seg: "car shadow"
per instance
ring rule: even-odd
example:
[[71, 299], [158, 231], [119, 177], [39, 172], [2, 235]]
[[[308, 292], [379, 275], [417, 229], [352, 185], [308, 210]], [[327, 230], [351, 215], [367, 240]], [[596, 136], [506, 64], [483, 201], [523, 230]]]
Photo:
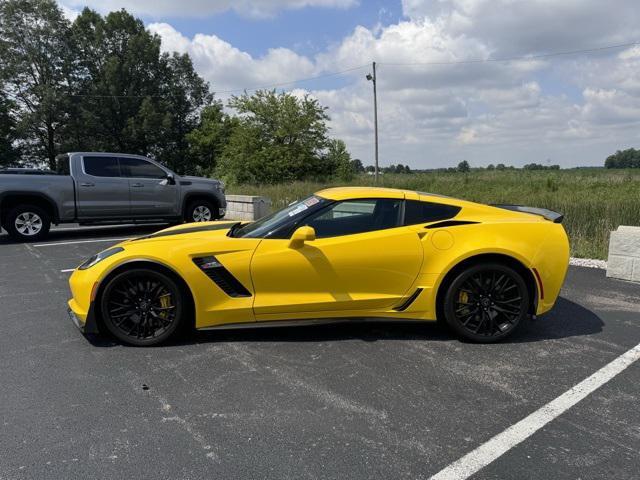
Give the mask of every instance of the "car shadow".
[[[51, 230], [46, 237], [37, 241], [37, 243], [52, 243], [61, 241], [84, 240], [117, 237], [133, 237], [152, 233], [167, 227], [169, 224], [161, 224], [156, 223], [152, 224], [120, 225], [112, 225], [106, 226], [102, 225], [77, 228], [62, 228]], [[32, 242], [14, 241], [3, 231], [0, 235], [0, 245], [5, 244], [13, 244], [30, 243]]]
[[604, 322], [597, 314], [585, 307], [561, 296], [551, 311], [535, 320], [527, 322], [514, 336], [505, 340], [506, 343], [524, 343], [589, 335], [600, 333], [604, 327]]
[[[247, 328], [228, 330], [197, 331], [189, 333], [178, 339], [159, 346], [166, 347], [205, 343], [242, 342], [329, 342], [351, 340], [359, 340], [367, 342], [386, 340], [408, 340], [449, 341], [458, 339], [449, 329], [436, 322], [404, 322], [396, 320], [380, 321], [381, 320], [368, 321], [364, 320], [325, 325]], [[559, 298], [553, 310], [546, 315], [534, 321], [526, 321], [514, 335], [506, 339], [502, 343], [526, 343], [596, 334], [603, 330], [604, 322], [593, 312], [582, 306], [564, 298]], [[111, 347], [119, 344], [107, 337], [91, 335], [86, 337], [95, 347]]]

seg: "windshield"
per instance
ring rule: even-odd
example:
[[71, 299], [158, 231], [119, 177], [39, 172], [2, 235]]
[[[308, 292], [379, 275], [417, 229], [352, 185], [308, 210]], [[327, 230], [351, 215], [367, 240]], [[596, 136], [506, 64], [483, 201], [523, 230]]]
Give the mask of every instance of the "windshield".
[[298, 220], [326, 205], [328, 201], [315, 195], [293, 203], [283, 209], [266, 216], [254, 222], [237, 229], [230, 231], [232, 237], [257, 238], [264, 238], [269, 236], [273, 233], [288, 225], [292, 225]]

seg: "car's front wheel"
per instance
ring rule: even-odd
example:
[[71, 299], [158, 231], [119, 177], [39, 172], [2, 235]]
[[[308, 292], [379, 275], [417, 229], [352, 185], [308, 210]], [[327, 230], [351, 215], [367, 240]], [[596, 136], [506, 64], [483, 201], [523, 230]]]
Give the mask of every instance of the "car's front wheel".
[[499, 263], [488, 263], [473, 266], [459, 273], [448, 286], [444, 299], [443, 311], [447, 324], [462, 337], [475, 342], [488, 343], [499, 341], [512, 334], [526, 318], [530, 301], [527, 287], [521, 275], [510, 267]]
[[211, 202], [204, 200], [199, 200], [190, 203], [187, 209], [186, 216], [186, 222], [205, 222], [215, 220], [218, 218], [218, 211]]
[[100, 305], [103, 323], [109, 332], [121, 342], [136, 346], [150, 346], [164, 342], [178, 330], [183, 320], [186, 310], [185, 295], [173, 279], [163, 273], [151, 269], [137, 268], [119, 273], [110, 280], [105, 287], [100, 300]]

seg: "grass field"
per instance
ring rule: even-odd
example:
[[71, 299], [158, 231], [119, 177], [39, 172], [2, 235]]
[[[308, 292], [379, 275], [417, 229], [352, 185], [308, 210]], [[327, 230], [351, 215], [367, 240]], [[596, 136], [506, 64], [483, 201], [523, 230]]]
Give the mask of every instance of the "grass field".
[[[380, 185], [395, 188], [402, 188], [443, 194], [484, 203], [509, 203], [548, 208], [565, 214], [564, 225], [570, 237], [572, 248], [572, 256], [603, 259], [607, 257], [609, 233], [620, 225], [640, 225], [640, 170], [571, 169], [556, 171], [528, 171], [518, 170], [496, 171], [473, 171], [467, 174], [441, 172], [408, 174], [386, 174], [381, 176]], [[331, 183], [297, 182], [291, 184], [269, 185], [230, 185], [227, 192], [266, 196], [272, 200], [274, 209], [278, 209], [297, 199], [328, 186], [345, 185], [339, 182]], [[373, 177], [364, 174], [353, 180], [350, 185], [373, 185]]]

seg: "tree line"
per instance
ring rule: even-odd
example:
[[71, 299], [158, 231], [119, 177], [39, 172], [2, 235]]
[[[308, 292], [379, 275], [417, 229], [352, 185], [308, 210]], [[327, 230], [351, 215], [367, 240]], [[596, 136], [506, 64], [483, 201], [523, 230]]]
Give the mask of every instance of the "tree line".
[[160, 38], [146, 30], [143, 23], [123, 9], [103, 16], [86, 7], [73, 22], [67, 20], [54, 0], [4, 0], [0, 5], [0, 165], [33, 165], [54, 167], [56, 154], [72, 151], [107, 151], [133, 153], [151, 156], [181, 174], [216, 174], [235, 182], [272, 183], [293, 180], [339, 177], [347, 180], [356, 173], [357, 164], [352, 160], [344, 142], [329, 137], [327, 109], [311, 98], [273, 91], [259, 91], [232, 97], [225, 105], [216, 99], [208, 84], [196, 71], [188, 54], [162, 52]]
[[630, 148], [622, 151], [618, 150], [615, 154], [609, 156], [605, 161], [605, 168], [640, 168], [640, 151], [633, 148]]

